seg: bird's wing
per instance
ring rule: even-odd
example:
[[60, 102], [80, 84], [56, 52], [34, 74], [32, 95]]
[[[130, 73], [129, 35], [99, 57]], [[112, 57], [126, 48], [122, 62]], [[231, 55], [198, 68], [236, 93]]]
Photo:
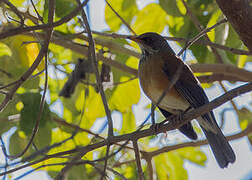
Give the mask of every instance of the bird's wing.
[[[181, 60], [175, 56], [173, 58], [166, 61], [164, 65], [163, 69], [170, 81], [171, 81], [174, 75], [179, 67], [182, 66], [183, 69], [179, 75], [179, 77], [174, 86], [181, 96], [183, 96], [190, 104], [193, 108], [196, 108], [201, 106], [209, 102], [209, 101], [203, 89], [196, 78], [193, 74], [189, 67]], [[169, 66], [169, 61], [171, 60], [176, 61], [176, 63], [175, 67], [177, 67], [178, 68], [174, 68], [174, 66]]]
[[[177, 70], [176, 68], [172, 68], [172, 67], [168, 65], [170, 64], [170, 60], [174, 60], [177, 64], [176, 63], [176, 67], [182, 66], [182, 70], [178, 79], [174, 85], [174, 86], [178, 93], [186, 99], [193, 108], [197, 108], [203, 105], [208, 103], [209, 101], [203, 89], [196, 78], [193, 74], [191, 70], [187, 65], [183, 63], [184, 62], [175, 56], [172, 58], [176, 58], [178, 59], [172, 59], [170, 58], [165, 64], [163, 68], [164, 71], [169, 79], [172, 80], [173, 77]], [[204, 128], [209, 130], [215, 132], [216, 122], [213, 112], [212, 111], [210, 112], [205, 114], [201, 116], [203, 118], [198, 118], [199, 122]]]
[[[188, 66], [184, 64], [182, 60], [181, 60], [175, 56], [166, 56], [165, 60], [166, 60], [165, 64], [163, 69], [166, 74], [168, 78], [173, 78], [172, 77], [176, 72], [178, 67], [182, 64], [183, 68], [178, 80], [174, 86], [178, 93], [186, 99], [193, 108], [196, 108], [205, 104], [209, 102], [209, 101], [203, 89], [200, 85], [198, 81], [194, 76], [191, 70]], [[232, 164], [236, 158], [231, 146], [229, 144], [221, 130], [218, 126], [212, 111], [211, 111], [196, 119], [199, 123], [203, 130], [203, 131], [207, 138], [216, 159], [218, 163], [221, 168], [227, 167], [230, 161]]]

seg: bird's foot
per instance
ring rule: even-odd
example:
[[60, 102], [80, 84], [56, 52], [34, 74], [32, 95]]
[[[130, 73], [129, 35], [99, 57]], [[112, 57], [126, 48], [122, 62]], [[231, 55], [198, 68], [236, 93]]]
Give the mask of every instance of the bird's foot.
[[179, 114], [169, 116], [166, 120], [162, 121], [159, 125], [162, 125], [167, 123], [168, 122], [172, 124], [172, 126], [176, 126], [182, 123], [183, 119], [184, 112], [181, 111]]
[[153, 123], [150, 128], [156, 133], [157, 133], [160, 126], [160, 123]]
[[180, 112], [176, 115], [172, 115], [169, 119], [169, 121], [173, 124], [171, 125], [175, 126], [179, 125], [183, 123], [183, 118], [184, 114], [185, 114], [190, 110], [193, 108], [189, 107], [184, 111], [178, 111]]

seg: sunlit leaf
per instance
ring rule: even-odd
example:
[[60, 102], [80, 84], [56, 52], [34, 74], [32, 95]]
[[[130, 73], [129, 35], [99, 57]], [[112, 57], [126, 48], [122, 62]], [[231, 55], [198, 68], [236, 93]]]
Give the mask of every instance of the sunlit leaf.
[[237, 67], [238, 66], [240, 68], [244, 68], [245, 65], [248, 59], [248, 57], [244, 55], [240, 55], [238, 59]]
[[[221, 16], [221, 11], [219, 11], [221, 10], [217, 11], [214, 13], [212, 15], [207, 25], [207, 27], [210, 27], [216, 24], [219, 19], [220, 14]], [[208, 36], [211, 41], [215, 41], [215, 29], [212, 29], [211, 31], [207, 33]]]
[[177, 150], [181, 157], [182, 156], [184, 158], [189, 160], [190, 161], [199, 165], [205, 165], [205, 163], [207, 159], [206, 155], [201, 151], [199, 147], [188, 147], [186, 148], [182, 148]]
[[22, 7], [23, 3], [27, 0], [10, 0], [11, 3], [15, 4], [15, 6], [20, 7]]
[[5, 44], [0, 42], [0, 57], [3, 56], [11, 56], [12, 54], [11, 49]]
[[167, 24], [167, 17], [166, 13], [158, 4], [152, 3], [146, 6], [138, 12], [136, 20], [132, 27], [135, 31], [136, 33], [140, 34], [146, 32], [154, 32], [161, 33], [164, 29]]
[[[137, 12], [138, 11], [135, 0], [128, 0], [126, 1], [122, 0], [110, 1], [112, 0], [108, 1], [115, 11], [118, 12], [121, 17], [129, 24], [134, 16]], [[123, 23], [122, 22], [119, 18], [111, 9], [107, 4], [105, 7], [105, 20], [106, 22], [109, 26], [112, 31], [116, 31], [119, 30], [119, 29]]]
[[159, 3], [161, 7], [165, 10], [167, 14], [174, 16], [181, 16], [181, 14], [177, 6], [177, 4], [176, 0], [159, 0]]
[[122, 134], [128, 133], [133, 131], [134, 129], [135, 131], [136, 125], [135, 118], [133, 113], [134, 112], [130, 111], [126, 113], [122, 113], [123, 119], [122, 128], [121, 130]]
[[238, 114], [240, 126], [242, 130], [246, 128], [248, 124], [252, 123], [252, 115], [251, 111], [244, 107], [242, 108], [238, 111]]
[[[115, 109], [123, 113], [126, 112], [128, 112], [133, 104], [137, 104], [140, 98], [140, 90], [138, 80], [134, 80], [118, 85], [112, 95], [112, 96], [110, 100], [110, 104], [112, 104], [114, 109]], [[124, 81], [128, 79], [129, 78], [123, 78], [122, 76], [121, 81]]]
[[[32, 37], [23, 35], [19, 35], [17, 36], [8, 38], [3, 41], [8, 47], [11, 51], [11, 56], [7, 58], [2, 59], [0, 62], [1, 68], [5, 69], [5, 71], [11, 74], [11, 78], [16, 80], [18, 78], [31, 66], [37, 56], [39, 52], [39, 48], [37, 43], [30, 43], [36, 40]], [[38, 66], [38, 70], [40, 71], [43, 67]]]
[[171, 151], [173, 152], [165, 153], [164, 153], [155, 157], [154, 158], [156, 173], [157, 171], [158, 178], [163, 180], [167, 179], [181, 180], [185, 179], [186, 180], [188, 177], [187, 172], [184, 168], [183, 165], [183, 161], [181, 157], [176, 151]]
[[[238, 111], [238, 113], [239, 121], [241, 129], [244, 130], [248, 125], [252, 123], [252, 115], [251, 111], [244, 107], [242, 108]], [[252, 145], [252, 134], [250, 134], [252, 133], [248, 134], [248, 136], [247, 136], [251, 145]]]

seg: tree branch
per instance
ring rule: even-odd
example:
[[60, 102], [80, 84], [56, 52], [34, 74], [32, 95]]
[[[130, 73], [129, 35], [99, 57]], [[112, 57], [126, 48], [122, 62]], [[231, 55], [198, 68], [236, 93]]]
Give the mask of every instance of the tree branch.
[[240, 37], [243, 42], [248, 48], [252, 53], [252, 11], [251, 0], [216, 0], [216, 1], [218, 5], [229, 21]]

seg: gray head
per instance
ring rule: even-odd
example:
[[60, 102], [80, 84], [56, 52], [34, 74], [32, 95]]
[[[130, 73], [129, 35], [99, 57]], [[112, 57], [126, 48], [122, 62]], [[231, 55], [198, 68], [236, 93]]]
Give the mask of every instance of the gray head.
[[[156, 33], [152, 32], [147, 32], [149, 33], [145, 33], [138, 36], [131, 36], [128, 38], [138, 43], [143, 53], [147, 52], [148, 54], [152, 54], [159, 51], [164, 49], [166, 50], [171, 50], [171, 49], [165, 39], [160, 35]], [[167, 48], [168, 46], [168, 49]]]

